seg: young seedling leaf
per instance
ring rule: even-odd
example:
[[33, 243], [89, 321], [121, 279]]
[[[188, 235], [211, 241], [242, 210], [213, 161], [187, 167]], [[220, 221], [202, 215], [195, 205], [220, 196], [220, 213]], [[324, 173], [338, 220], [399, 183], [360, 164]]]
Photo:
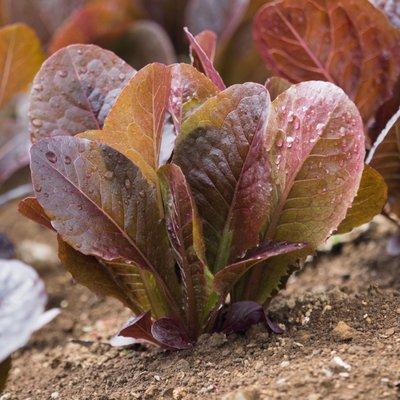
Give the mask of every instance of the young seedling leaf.
[[203, 239], [202, 224], [198, 215], [195, 203], [184, 176], [180, 168], [173, 164], [168, 164], [160, 168], [158, 175], [160, 179], [161, 188], [164, 204], [166, 224], [171, 245], [174, 251], [176, 259], [180, 269], [184, 293], [184, 306], [189, 334], [194, 338], [200, 333], [200, 319], [207, 296], [205, 271], [206, 265]]
[[172, 308], [176, 308], [175, 300], [179, 298], [179, 290], [172, 257], [169, 247], [166, 231], [160, 223], [161, 217], [158, 205], [156, 187], [145, 178], [137, 167], [121, 154], [105, 145], [95, 143], [85, 139], [64, 136], [40, 141], [33, 145], [31, 151], [31, 162], [32, 178], [36, 197], [51, 221], [54, 228], [65, 242], [85, 255], [97, 256], [107, 261], [122, 261], [127, 260], [137, 267], [147, 270], [154, 275], [168, 299]]
[[272, 101], [273, 101], [281, 94], [288, 89], [289, 89], [292, 84], [290, 82], [283, 78], [277, 77], [272, 77], [267, 80], [265, 85], [270, 94], [271, 100]]
[[185, 121], [182, 127], [181, 134], [178, 138], [173, 160], [181, 167], [192, 190], [200, 215], [205, 222], [204, 229], [208, 262], [212, 271], [216, 271], [234, 260], [250, 248], [256, 247], [259, 242], [259, 235], [266, 220], [271, 202], [270, 167], [268, 161], [265, 143], [266, 139], [266, 125], [269, 119], [270, 101], [268, 93], [264, 87], [257, 84], [250, 83], [231, 87], [208, 100]]
[[122, 337], [133, 338], [137, 342], [141, 343], [141, 342], [154, 344], [155, 345], [162, 345], [152, 336], [152, 327], [151, 312], [146, 312], [130, 319], [121, 330], [117, 335], [117, 337], [122, 336]]
[[201, 65], [201, 72], [204, 72], [206, 76], [208, 76], [211, 80], [220, 90], [224, 90], [226, 87], [221, 77], [218, 72], [215, 68], [212, 62], [205, 51], [195, 37], [191, 34], [187, 28], [183, 28], [187, 37], [191, 47], [191, 51], [196, 54], [196, 58]]
[[351, 206], [348, 210], [345, 218], [338, 227], [337, 232], [338, 234], [342, 234], [350, 232], [353, 229], [373, 219], [376, 215], [380, 214], [387, 200], [387, 186], [382, 176], [378, 172], [368, 165], [365, 165], [359, 189], [355, 198]]
[[30, 132], [33, 141], [54, 136], [66, 135], [71, 136], [89, 129], [100, 129], [103, 125], [105, 119], [121, 90], [136, 71], [111, 52], [92, 45], [72, 45], [57, 52], [44, 63], [34, 80], [32, 88], [29, 114], [30, 118]]
[[187, 333], [181, 325], [174, 319], [165, 317], [157, 320], [152, 324], [151, 332], [155, 340], [156, 340], [162, 345], [169, 348], [182, 350], [194, 347]]
[[248, 296], [253, 296], [260, 286], [259, 297], [251, 297], [262, 303], [275, 291], [276, 287], [287, 274], [290, 266], [298, 258], [308, 253], [322, 244], [339, 225], [344, 218], [353, 201], [359, 186], [364, 165], [365, 143], [362, 120], [356, 107], [341, 89], [332, 84], [323, 82], [305, 82], [291, 87], [280, 95], [272, 104], [273, 113], [276, 117], [275, 121], [268, 126], [268, 135], [272, 140], [269, 152], [270, 164], [276, 166], [270, 175], [272, 180], [276, 202], [271, 206], [265, 239], [277, 241], [304, 242], [310, 245], [309, 250], [276, 257], [267, 262], [268, 266], [258, 266], [253, 269], [246, 290]]
[[14, 95], [25, 90], [31, 82], [34, 76], [38, 70], [44, 58], [41, 48], [39, 40], [34, 32], [27, 26], [23, 24], [13, 24], [0, 29], [0, 107], [7, 103]]
[[268, 260], [269, 258], [288, 253], [306, 248], [307, 244], [282, 242], [278, 243], [272, 242], [267, 242], [248, 252], [244, 258], [224, 268], [217, 273], [214, 278], [214, 289], [222, 295], [226, 295], [245, 274], [249, 270], [260, 262]]
[[48, 322], [49, 316], [54, 317], [58, 312], [58, 310], [51, 310], [45, 313], [44, 311], [47, 300], [44, 285], [33, 268], [17, 260], [0, 260], [0, 363], [7, 359], [13, 352], [26, 344], [33, 332], [43, 326], [44, 322]]
[[365, 0], [338, 0], [334, 1], [314, 0], [279, 0], [266, 3], [256, 15], [254, 22], [254, 36], [258, 49], [270, 68], [279, 75], [295, 83], [312, 80], [325, 80], [336, 84], [342, 88], [357, 105], [366, 124], [381, 105], [392, 96], [393, 89], [400, 74], [400, 34], [389, 22], [382, 12]]
[[147, 66], [138, 72], [122, 91], [106, 119], [103, 130], [87, 132], [80, 136], [104, 143], [114, 148], [131, 160], [139, 167], [148, 179], [157, 182], [156, 171], [160, 165], [160, 155], [165, 117], [170, 95], [171, 77], [171, 68], [161, 64], [155, 63]]
[[171, 66], [171, 72], [172, 76], [171, 81], [171, 93], [169, 101], [169, 112], [171, 113], [174, 123], [176, 132], [180, 133], [182, 122], [201, 105], [208, 99], [216, 95], [220, 91], [209, 78], [190, 65], [181, 63], [182, 64], [175, 64]]

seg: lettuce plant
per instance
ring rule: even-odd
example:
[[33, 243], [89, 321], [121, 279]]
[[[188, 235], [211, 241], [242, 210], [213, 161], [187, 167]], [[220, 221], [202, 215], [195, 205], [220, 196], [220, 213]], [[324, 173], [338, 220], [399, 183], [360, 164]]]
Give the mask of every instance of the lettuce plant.
[[209, 77], [187, 64], [150, 64], [137, 72], [112, 53], [92, 45], [73, 45], [59, 51], [46, 61], [35, 78], [30, 100], [31, 166], [35, 197], [21, 201], [20, 211], [58, 234], [60, 259], [76, 280], [98, 294], [114, 296], [133, 311], [135, 316], [119, 334], [170, 348], [190, 348], [201, 333], [216, 331], [243, 331], [252, 323], [262, 322], [275, 329], [262, 310], [299, 264], [334, 232], [350, 230], [381, 211], [382, 201], [370, 193], [371, 182], [379, 182], [380, 176], [370, 167], [364, 168], [365, 144], [362, 120], [358, 109], [342, 90], [331, 83], [313, 81], [285, 87], [276, 84], [273, 102], [266, 87], [255, 83], [236, 84], [227, 88], [213, 67], [204, 44], [188, 34], [196, 58]]

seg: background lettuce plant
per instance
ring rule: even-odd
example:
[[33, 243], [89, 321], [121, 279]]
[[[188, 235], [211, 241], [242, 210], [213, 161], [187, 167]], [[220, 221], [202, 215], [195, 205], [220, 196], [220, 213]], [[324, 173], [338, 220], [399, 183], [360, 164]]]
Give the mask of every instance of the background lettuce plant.
[[189, 64], [151, 64], [137, 72], [112, 53], [92, 45], [73, 45], [59, 51], [46, 61], [35, 78], [30, 100], [30, 128], [34, 143], [31, 149], [31, 167], [35, 196], [21, 201], [20, 212], [58, 233], [60, 259], [76, 280], [97, 293], [116, 297], [132, 310], [136, 317], [121, 331], [122, 335], [172, 348], [190, 348], [201, 333], [217, 330], [228, 332], [245, 330], [249, 324], [260, 322], [273, 326], [265, 315], [261, 305], [267, 304], [299, 263], [336, 230], [348, 230], [379, 213], [383, 204], [371, 196], [370, 185], [382, 179], [371, 167], [364, 168], [365, 144], [362, 119], [355, 105], [342, 90], [330, 83], [312, 81], [291, 86], [272, 100], [266, 87], [255, 83], [238, 84], [226, 88], [210, 62], [207, 52], [191, 35], [192, 50], [212, 80]]

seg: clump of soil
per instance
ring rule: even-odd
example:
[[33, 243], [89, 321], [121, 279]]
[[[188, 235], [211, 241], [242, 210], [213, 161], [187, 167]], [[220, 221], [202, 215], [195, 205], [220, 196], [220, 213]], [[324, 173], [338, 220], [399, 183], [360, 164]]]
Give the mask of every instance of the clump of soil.
[[17, 215], [14, 204], [0, 212], [1, 231], [5, 232], [14, 240], [18, 257], [34, 264], [46, 283], [51, 307], [62, 307], [62, 315], [32, 337], [29, 346], [13, 355], [13, 367], [7, 388], [0, 400], [67, 399], [97, 400], [152, 399], [305, 399], [309, 400], [350, 399], [400, 399], [400, 261], [385, 255], [385, 243], [393, 228], [384, 222], [375, 223], [370, 230], [355, 241], [335, 248], [333, 254], [320, 254], [289, 282], [288, 288], [277, 297], [271, 307], [271, 315], [277, 321], [284, 324], [285, 332], [281, 335], [268, 334], [262, 326], [255, 326], [245, 335], [203, 335], [194, 350], [175, 352], [137, 346], [130, 349], [116, 349], [109, 346], [106, 341], [131, 314], [113, 299], [99, 299], [84, 288], [74, 284], [69, 276], [57, 262], [55, 240], [51, 233]]

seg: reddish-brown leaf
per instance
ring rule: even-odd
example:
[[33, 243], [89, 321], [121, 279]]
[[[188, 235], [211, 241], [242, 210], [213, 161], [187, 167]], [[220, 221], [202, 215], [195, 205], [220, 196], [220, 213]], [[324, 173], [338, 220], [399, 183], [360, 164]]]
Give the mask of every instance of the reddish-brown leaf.
[[366, 0], [276, 0], [265, 5], [258, 13], [254, 22], [254, 35], [258, 48], [268, 65], [278, 74], [294, 83], [311, 80], [324, 80], [337, 84], [355, 101], [366, 123], [372, 118], [379, 107], [392, 96], [393, 88], [400, 74], [400, 34], [388, 21], [384, 15]]
[[18, 206], [18, 211], [26, 217], [34, 221], [47, 228], [52, 230], [54, 229], [51, 224], [51, 221], [45, 213], [42, 207], [39, 203], [35, 197], [27, 197], [20, 202]]

